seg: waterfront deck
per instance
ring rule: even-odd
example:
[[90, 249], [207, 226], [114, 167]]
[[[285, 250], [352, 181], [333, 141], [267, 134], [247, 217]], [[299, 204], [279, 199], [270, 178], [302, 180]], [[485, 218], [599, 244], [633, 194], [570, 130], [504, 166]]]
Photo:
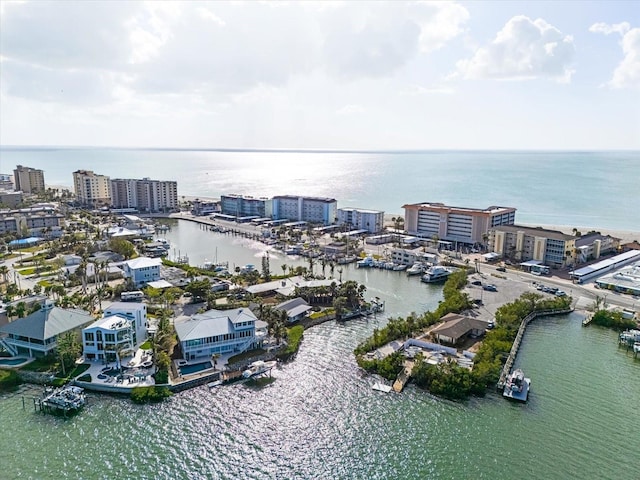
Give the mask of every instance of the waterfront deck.
[[410, 379], [415, 363], [413, 360], [404, 360], [404, 367], [396, 379], [392, 387], [394, 391], [400, 393], [404, 388]]

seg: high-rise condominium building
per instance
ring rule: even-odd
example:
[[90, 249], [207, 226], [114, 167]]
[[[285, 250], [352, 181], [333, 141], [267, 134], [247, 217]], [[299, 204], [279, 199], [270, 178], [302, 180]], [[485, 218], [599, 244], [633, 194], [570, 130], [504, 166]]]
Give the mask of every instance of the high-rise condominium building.
[[25, 193], [35, 193], [45, 191], [44, 174], [42, 170], [23, 166], [18, 164], [14, 172], [14, 182], [16, 191], [21, 191]]

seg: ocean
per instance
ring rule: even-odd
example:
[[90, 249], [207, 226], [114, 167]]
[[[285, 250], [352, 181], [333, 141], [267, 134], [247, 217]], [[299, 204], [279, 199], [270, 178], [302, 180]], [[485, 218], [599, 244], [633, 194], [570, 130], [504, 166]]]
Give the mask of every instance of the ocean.
[[178, 181], [179, 196], [217, 197], [232, 193], [267, 197], [286, 194], [331, 197], [338, 200], [338, 206], [378, 209], [390, 214], [402, 214], [404, 203], [437, 202], [461, 207], [484, 208], [494, 205], [516, 207], [516, 223], [543, 225], [564, 225], [581, 229], [640, 230], [640, 215], [636, 212], [640, 199], [640, 151], [594, 152], [548, 151], [397, 151], [389, 152], [249, 151], [31, 147], [6, 147], [0, 147], [0, 173], [11, 173], [17, 164], [43, 169], [47, 185], [72, 186], [72, 171], [85, 169], [114, 178], [149, 178]]

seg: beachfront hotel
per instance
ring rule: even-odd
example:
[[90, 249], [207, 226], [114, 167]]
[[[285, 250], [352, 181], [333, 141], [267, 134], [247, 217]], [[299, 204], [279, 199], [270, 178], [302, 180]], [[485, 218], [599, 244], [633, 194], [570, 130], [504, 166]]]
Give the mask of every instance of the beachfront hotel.
[[272, 218], [272, 200], [264, 197], [258, 198], [248, 196], [232, 194], [222, 195], [220, 200], [221, 210], [221, 214], [237, 217], [247, 217]]
[[78, 170], [73, 172], [74, 186], [74, 190], [77, 202], [82, 205], [94, 208], [98, 207], [111, 205], [111, 188], [110, 177], [96, 174], [92, 171], [86, 170]]
[[14, 168], [14, 187], [16, 191], [21, 191], [27, 194], [42, 192], [45, 190], [44, 174], [42, 170], [23, 166], [18, 164], [15, 170]]
[[225, 311], [211, 310], [188, 317], [178, 317], [174, 323], [184, 360], [189, 361], [200, 359], [210, 359], [213, 354], [240, 353], [259, 346], [261, 338], [256, 335], [256, 326], [259, 321], [249, 308], [240, 308]]
[[579, 237], [568, 235], [558, 231], [544, 229], [540, 227], [528, 227], [517, 225], [502, 225], [489, 229], [488, 247], [490, 251], [504, 258], [509, 258], [517, 262], [536, 261], [553, 268], [563, 268], [576, 262], [576, 241]]
[[316, 197], [308, 197], [284, 195], [285, 196], [275, 196], [272, 201], [273, 213], [272, 215], [274, 220], [280, 220], [284, 219], [294, 221], [304, 221], [316, 224], [331, 225], [335, 223], [337, 215], [337, 202], [334, 198]]
[[134, 209], [141, 212], [157, 212], [172, 211], [178, 208], [177, 181], [168, 181], [152, 180], [149, 178], [142, 179], [114, 179], [110, 180], [111, 186], [111, 204], [113, 208], [120, 209]]
[[469, 244], [485, 244], [486, 235], [491, 228], [502, 225], [513, 225], [515, 221], [515, 215], [516, 209], [512, 207], [491, 206], [484, 209], [448, 206], [441, 203], [425, 203], [407, 204], [402, 207], [405, 211], [405, 229], [409, 234], [425, 238], [437, 237], [441, 241], [445, 241]]
[[337, 209], [337, 221], [338, 225], [350, 225], [353, 229], [360, 230], [365, 230], [369, 233], [377, 233], [383, 230], [384, 222], [384, 211], [373, 210], [357, 208], [351, 208], [347, 207]]

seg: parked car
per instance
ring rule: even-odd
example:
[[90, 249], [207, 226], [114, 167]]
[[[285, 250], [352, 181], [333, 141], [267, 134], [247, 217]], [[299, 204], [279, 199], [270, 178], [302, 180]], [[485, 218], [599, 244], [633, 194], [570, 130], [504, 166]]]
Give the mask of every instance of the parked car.
[[497, 287], [495, 285], [491, 284], [486, 284], [488, 285], [484, 285], [483, 288], [484, 290], [489, 291], [495, 292], [497, 291]]
[[561, 290], [557, 290], [559, 291], [555, 292], [555, 295], [559, 297], [563, 297], [566, 296], [566, 292], [565, 292]]
[[473, 285], [479, 286], [482, 285], [482, 282], [479, 280], [475, 280], [470, 283]]
[[503, 266], [498, 267], [496, 270], [502, 272], [506, 272], [506, 268]]

